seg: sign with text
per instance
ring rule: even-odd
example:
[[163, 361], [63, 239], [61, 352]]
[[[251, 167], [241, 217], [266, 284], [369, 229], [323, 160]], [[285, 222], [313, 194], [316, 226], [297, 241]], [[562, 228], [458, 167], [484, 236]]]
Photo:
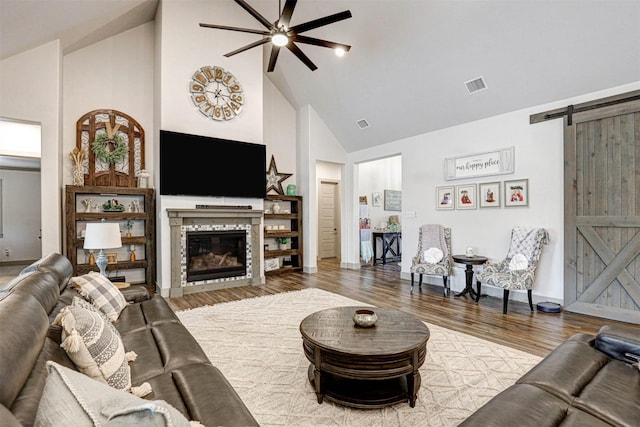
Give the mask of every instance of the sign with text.
[[445, 179], [450, 180], [492, 175], [506, 174], [514, 172], [514, 147], [511, 147], [503, 149], [470, 155], [446, 158], [444, 168]]

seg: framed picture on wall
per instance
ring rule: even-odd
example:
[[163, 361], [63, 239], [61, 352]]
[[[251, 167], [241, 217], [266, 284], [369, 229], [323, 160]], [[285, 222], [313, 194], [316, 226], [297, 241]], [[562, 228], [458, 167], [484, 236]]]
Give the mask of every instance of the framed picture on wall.
[[402, 206], [401, 202], [402, 198], [401, 196], [402, 192], [395, 190], [384, 190], [384, 210], [391, 211], [402, 211], [401, 205]]
[[456, 209], [460, 210], [469, 209], [477, 209], [476, 192], [476, 184], [467, 184], [465, 185], [460, 185], [456, 186]]
[[529, 184], [528, 179], [522, 179], [518, 180], [504, 181], [505, 207], [528, 206], [529, 204]]
[[453, 210], [455, 206], [454, 201], [454, 193], [455, 189], [454, 186], [441, 186], [436, 188], [436, 210]]
[[372, 195], [372, 206], [377, 207], [381, 207], [382, 205], [382, 194], [379, 192], [373, 192]]
[[480, 208], [501, 207], [501, 182], [490, 182], [488, 183], [480, 183], [478, 193], [479, 200], [479, 204]]

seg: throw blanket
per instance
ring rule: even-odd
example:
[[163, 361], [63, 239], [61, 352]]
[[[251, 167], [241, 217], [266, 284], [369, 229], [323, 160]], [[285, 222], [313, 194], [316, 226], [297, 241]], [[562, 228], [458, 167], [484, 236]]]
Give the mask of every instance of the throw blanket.
[[436, 224], [427, 224], [422, 226], [422, 242], [421, 240], [422, 247], [422, 251], [426, 251], [428, 249], [433, 247], [438, 248], [443, 252], [443, 259], [447, 259], [449, 256], [448, 250], [445, 239], [444, 232], [444, 227], [440, 225]]
[[542, 245], [549, 243], [549, 236], [547, 230], [540, 228], [515, 227], [512, 232], [511, 242], [507, 259], [513, 258], [517, 254], [523, 254], [529, 262], [529, 265], [536, 264]]

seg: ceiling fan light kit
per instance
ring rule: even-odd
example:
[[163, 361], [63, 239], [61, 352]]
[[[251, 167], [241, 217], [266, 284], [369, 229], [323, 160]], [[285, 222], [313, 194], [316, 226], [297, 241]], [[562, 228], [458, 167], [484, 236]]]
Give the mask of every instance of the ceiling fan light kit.
[[310, 69], [314, 71], [317, 67], [295, 43], [307, 44], [334, 49], [337, 56], [343, 56], [345, 52], [349, 51], [352, 46], [334, 42], [301, 35], [301, 33], [353, 17], [348, 10], [289, 27], [290, 22], [297, 0], [286, 0], [285, 4], [281, 11], [279, 19], [275, 22], [271, 23], [244, 0], [233, 0], [265, 27], [267, 30], [259, 30], [213, 24], [199, 23], [200, 27], [217, 29], [262, 35], [262, 39], [258, 40], [226, 54], [224, 56], [229, 57], [255, 47], [271, 42], [272, 44], [267, 72], [273, 72], [281, 47], [285, 47], [289, 50]]
[[279, 32], [274, 34], [271, 38], [271, 42], [276, 46], [277, 46], [281, 47], [286, 45], [289, 41], [289, 39], [286, 34], [282, 32]]

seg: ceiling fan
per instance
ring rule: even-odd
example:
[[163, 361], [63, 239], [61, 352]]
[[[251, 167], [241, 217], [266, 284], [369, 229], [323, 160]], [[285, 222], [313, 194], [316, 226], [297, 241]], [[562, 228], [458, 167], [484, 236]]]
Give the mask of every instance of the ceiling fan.
[[283, 8], [278, 8], [282, 11], [278, 20], [271, 23], [253, 8], [244, 0], [233, 0], [263, 25], [267, 30], [258, 30], [221, 25], [200, 23], [200, 27], [228, 30], [262, 35], [263, 38], [224, 55], [226, 58], [271, 41], [272, 45], [267, 72], [273, 72], [281, 47], [286, 47], [313, 71], [318, 68], [300, 49], [295, 43], [301, 43], [336, 49], [341, 49], [345, 52], [350, 50], [351, 46], [343, 44], [301, 35], [301, 33], [352, 17], [351, 12], [348, 10], [289, 27], [290, 22], [297, 0], [286, 0]]

